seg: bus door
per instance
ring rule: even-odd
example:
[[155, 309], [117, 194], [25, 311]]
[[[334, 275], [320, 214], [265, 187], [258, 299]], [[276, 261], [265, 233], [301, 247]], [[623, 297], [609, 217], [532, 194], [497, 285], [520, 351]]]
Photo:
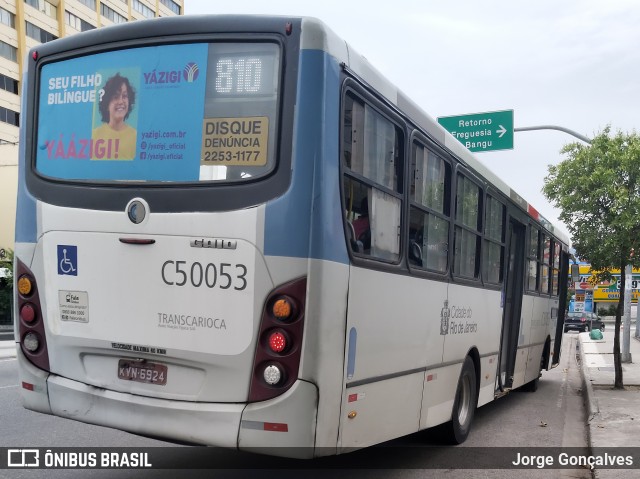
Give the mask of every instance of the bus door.
[[508, 261], [507, 270], [505, 281], [502, 328], [497, 390], [503, 391], [512, 387], [516, 359], [523, 294], [524, 272], [525, 234], [526, 229], [523, 224], [511, 218], [509, 224], [507, 257]]
[[559, 364], [561, 355], [562, 339], [566, 310], [567, 310], [567, 279], [569, 272], [569, 254], [563, 251], [561, 254], [560, 275], [559, 282], [559, 304], [557, 314], [554, 348], [552, 360], [552, 366]]

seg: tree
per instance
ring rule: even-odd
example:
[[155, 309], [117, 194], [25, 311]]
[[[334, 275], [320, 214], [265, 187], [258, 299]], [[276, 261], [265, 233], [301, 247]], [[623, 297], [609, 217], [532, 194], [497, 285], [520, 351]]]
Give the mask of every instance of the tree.
[[543, 189], [544, 194], [561, 212], [559, 217], [567, 226], [578, 256], [590, 262], [592, 271], [599, 271], [600, 280], [611, 278], [610, 271], [619, 268], [621, 272], [620, 296], [616, 313], [616, 322], [614, 342], [615, 389], [624, 389], [620, 353], [620, 328], [623, 311], [625, 279], [624, 273], [626, 265], [639, 266], [639, 255], [633, 255], [634, 250], [640, 252], [640, 138], [635, 132], [628, 134], [620, 132], [612, 136], [609, 125], [595, 137], [590, 145], [576, 143], [566, 144], [560, 152], [569, 156], [556, 166], [550, 164]]

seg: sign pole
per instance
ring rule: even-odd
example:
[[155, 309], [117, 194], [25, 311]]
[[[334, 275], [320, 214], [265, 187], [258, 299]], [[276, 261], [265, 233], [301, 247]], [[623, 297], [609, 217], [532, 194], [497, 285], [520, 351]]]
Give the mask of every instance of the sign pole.
[[630, 342], [631, 306], [632, 284], [632, 265], [627, 265], [624, 272], [625, 276], [624, 301], [624, 316], [623, 337], [623, 341], [621, 358], [621, 362], [626, 363], [632, 363], [630, 351]]
[[639, 292], [638, 297], [636, 303], [636, 323], [635, 334], [635, 338], [640, 338], [640, 314], [638, 313], [640, 304], [640, 294]]

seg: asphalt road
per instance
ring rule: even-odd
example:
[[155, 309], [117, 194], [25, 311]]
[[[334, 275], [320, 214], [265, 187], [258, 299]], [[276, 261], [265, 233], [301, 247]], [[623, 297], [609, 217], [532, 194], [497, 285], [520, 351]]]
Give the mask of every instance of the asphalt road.
[[[538, 470], [482, 470], [456, 469], [456, 465], [486, 452], [487, 447], [522, 448], [522, 452], [528, 454], [544, 450], [539, 448], [586, 447], [585, 411], [583, 404], [580, 379], [574, 356], [577, 335], [570, 333], [565, 336], [561, 366], [543, 374], [537, 393], [515, 392], [477, 410], [473, 429], [466, 443], [444, 453], [434, 453], [423, 446], [440, 446], [436, 431], [425, 431], [386, 443], [384, 448], [368, 449], [326, 460], [308, 461], [302, 464], [279, 460], [275, 464], [260, 456], [219, 449], [207, 449], [224, 464], [225, 469], [199, 470], [0, 470], [0, 478], [117, 478], [169, 478], [224, 477], [243, 478], [252, 476], [286, 478], [312, 477], [387, 478], [404, 479], [442, 477], [449, 479], [468, 478], [591, 478], [589, 471], [552, 469]], [[166, 442], [24, 410], [20, 404], [15, 360], [0, 361], [0, 447], [151, 447], [174, 446]], [[432, 469], [438, 464], [447, 469]], [[442, 466], [443, 456], [448, 463]]]

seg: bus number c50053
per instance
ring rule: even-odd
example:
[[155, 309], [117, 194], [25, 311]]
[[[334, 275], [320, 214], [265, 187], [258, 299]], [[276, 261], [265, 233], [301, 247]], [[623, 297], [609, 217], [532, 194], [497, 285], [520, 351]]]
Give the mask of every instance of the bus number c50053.
[[194, 262], [189, 264], [185, 261], [166, 260], [162, 266], [161, 271], [161, 276], [164, 283], [170, 286], [185, 286], [189, 284], [194, 287], [219, 288], [225, 290], [232, 289], [239, 291], [246, 289], [247, 285], [247, 267], [242, 264], [237, 264], [223, 263], [217, 264], [209, 263], [205, 265], [198, 262]]

